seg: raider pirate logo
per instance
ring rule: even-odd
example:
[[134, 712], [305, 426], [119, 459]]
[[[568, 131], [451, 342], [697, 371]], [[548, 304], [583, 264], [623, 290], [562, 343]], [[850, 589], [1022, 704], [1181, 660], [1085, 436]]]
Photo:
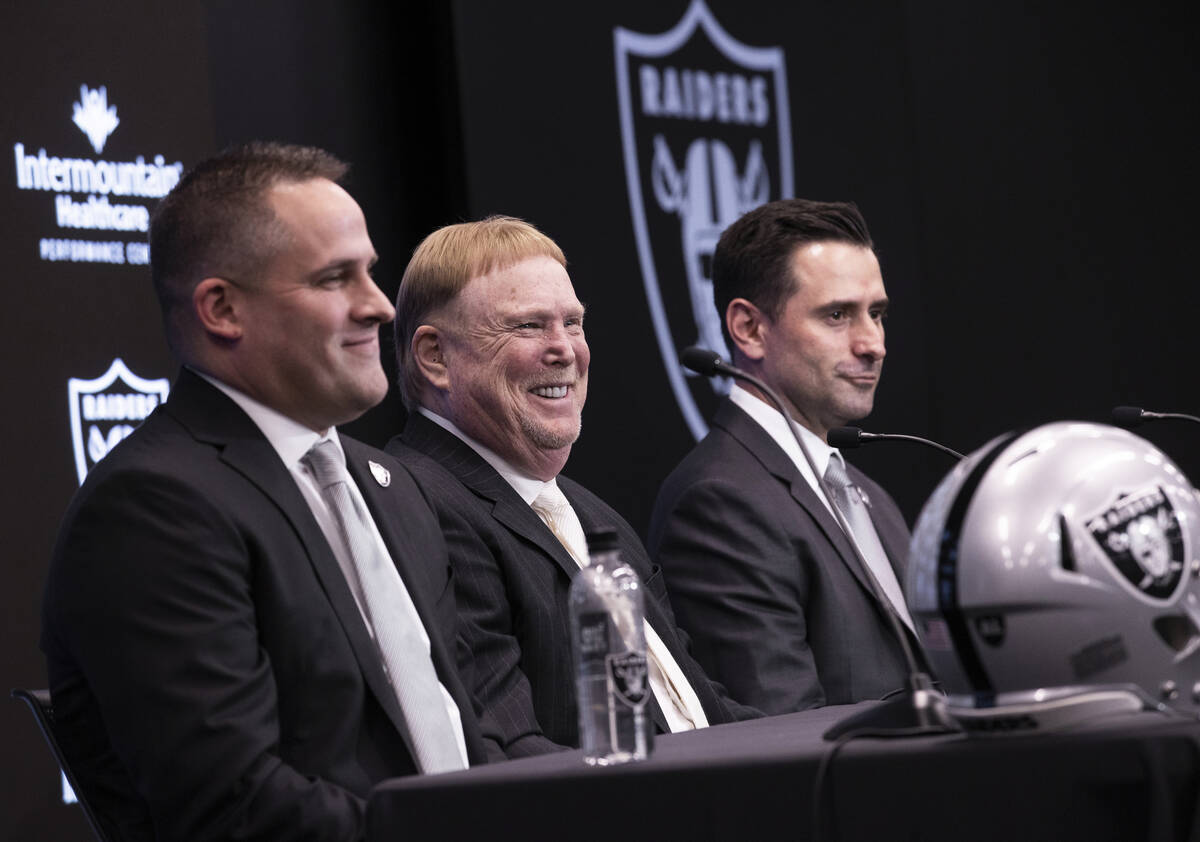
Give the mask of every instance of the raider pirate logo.
[[1136, 492], [1118, 495], [1115, 501], [1086, 520], [1086, 528], [1110, 561], [1137, 595], [1152, 602], [1168, 601], [1182, 582], [1186, 556], [1183, 534], [1177, 513], [1162, 488], [1156, 486]]
[[683, 17], [670, 31], [653, 36], [618, 28], [614, 30], [616, 73], [628, 194], [642, 274], [658, 343], [671, 385], [691, 432], [699, 439], [708, 430], [704, 418], [728, 383], [689, 376], [678, 362], [679, 349], [695, 344], [729, 357], [711, 287], [711, 257], [720, 233], [743, 213], [767, 201], [792, 196], [793, 182], [789, 113], [783, 50], [778, 47], [748, 47], [723, 30], [702, 0], [694, 0]]
[[645, 704], [649, 696], [648, 673], [648, 663], [645, 655], [632, 651], [619, 654], [606, 655], [606, 666], [614, 692], [625, 704], [636, 709]]
[[116, 358], [104, 374], [93, 380], [70, 378], [68, 382], [70, 421], [78, 479], [81, 485], [89, 470], [168, 397], [169, 384], [167, 379], [147, 380], [132, 373], [120, 358]]

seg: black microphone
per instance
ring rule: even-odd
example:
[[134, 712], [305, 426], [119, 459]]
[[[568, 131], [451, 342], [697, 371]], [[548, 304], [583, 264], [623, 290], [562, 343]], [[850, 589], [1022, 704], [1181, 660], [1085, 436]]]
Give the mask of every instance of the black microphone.
[[827, 444], [840, 449], [852, 449], [874, 441], [884, 441], [895, 440], [915, 442], [935, 449], [958, 460], [964, 459], [963, 454], [932, 440], [910, 435], [887, 433], [872, 433], [864, 431], [859, 428], [846, 426], [830, 429], [827, 434]]
[[740, 371], [727, 364], [719, 354], [708, 349], [696, 346], [692, 346], [685, 349], [680, 356], [680, 361], [684, 366], [697, 373], [707, 377], [726, 376], [737, 376]]
[[[937, 733], [962, 730], [947, 714], [943, 697], [934, 689], [932, 679], [920, 668], [906, 631], [895, 610], [884, 610], [900, 646], [908, 671], [908, 687], [878, 705], [840, 720], [824, 733], [824, 739], [834, 740], [848, 734], [896, 733]], [[760, 379], [729, 364], [718, 354], [710, 350], [694, 346], [686, 349], [680, 354], [680, 363], [703, 376], [722, 375], [749, 382], [770, 399], [786, 420], [799, 449], [829, 501], [837, 498], [820, 472], [779, 396]], [[875, 578], [841, 510], [834, 504], [830, 509], [846, 538], [877, 600], [884, 606], [890, 606], [890, 601]]]
[[1200, 423], [1200, 417], [1178, 413], [1162, 413], [1145, 410], [1139, 407], [1125, 406], [1119, 406], [1112, 409], [1111, 418], [1115, 425], [1128, 429], [1132, 429], [1147, 421], [1158, 420], [1185, 420]]

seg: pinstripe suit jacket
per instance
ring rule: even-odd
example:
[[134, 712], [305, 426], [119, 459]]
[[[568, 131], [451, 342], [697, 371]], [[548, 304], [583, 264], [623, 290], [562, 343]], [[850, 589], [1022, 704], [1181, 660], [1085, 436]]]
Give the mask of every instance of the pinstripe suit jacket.
[[[485, 739], [510, 758], [580, 745], [567, 601], [570, 582], [579, 567], [541, 520], [499, 473], [463, 441], [419, 414], [412, 413], [403, 434], [390, 441], [386, 449], [406, 464], [437, 514], [445, 536], [454, 573], [461, 636], [472, 662], [463, 666], [463, 675], [474, 674], [474, 691]], [[577, 513], [586, 532], [604, 526], [617, 528], [623, 558], [641, 577], [646, 587], [646, 617], [671, 651], [697, 693], [711, 724], [758, 715], [754, 709], [726, 706], [723, 688], [713, 685], [687, 651], [687, 641], [677, 629], [659, 568], [652, 565], [636, 533], [616, 512], [578, 484], [560, 475], [557, 482]], [[661, 731], [666, 727], [660, 709], [653, 707], [654, 720]]]

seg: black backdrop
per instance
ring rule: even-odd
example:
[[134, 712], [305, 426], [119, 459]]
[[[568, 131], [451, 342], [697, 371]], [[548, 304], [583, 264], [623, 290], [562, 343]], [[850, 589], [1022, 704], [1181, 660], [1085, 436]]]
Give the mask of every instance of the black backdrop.
[[[56, 523], [77, 483], [67, 405], [67, 379], [99, 377], [117, 356], [142, 378], [172, 377], [144, 267], [40, 260], [39, 238], [91, 236], [55, 226], [54, 193], [17, 189], [12, 151], [120, 161], [159, 154], [186, 164], [229, 142], [259, 137], [324, 145], [355, 163], [350, 188], [364, 206], [390, 295], [414, 244], [434, 226], [498, 211], [528, 217], [561, 242], [587, 315], [594, 364], [583, 436], [567, 468], [644, 530], [658, 483], [694, 441], [670, 389], [648, 312], [626, 190], [614, 69], [613, 27], [662, 34], [684, 16], [687, 0], [569, 4], [537, 0], [385, 3], [193, 0], [164, 7], [146, 0], [105, 7], [51, 0], [0, 12], [0, 202], [10, 298], [2, 341], [5, 364], [5, 585], [0, 591], [0, 686], [44, 686], [36, 608]], [[708, 8], [727, 33], [747, 45], [782, 47], [786, 63], [795, 195], [857, 200], [872, 227], [893, 304], [884, 379], [868, 429], [926, 434], [965, 451], [1008, 429], [1064, 418], [1101, 419], [1116, 402], [1195, 413], [1192, 242], [1198, 90], [1195, 13], [1184, 3], [1070, 5], [1031, 11], [1027, 4], [711, 1]], [[78, 810], [59, 804], [56, 772], [23, 710], [0, 703], [0, 839], [86, 839]], [[921, 451], [880, 445], [851, 455], [892, 491], [911, 519], [947, 465]], [[69, 119], [81, 85], [104, 86], [122, 121], [99, 154]], [[1162, 425], [1144, 431], [1193, 477], [1200, 475], [1200, 439], [1191, 428]], [[403, 421], [399, 403], [391, 398], [348, 429], [377, 444]]]

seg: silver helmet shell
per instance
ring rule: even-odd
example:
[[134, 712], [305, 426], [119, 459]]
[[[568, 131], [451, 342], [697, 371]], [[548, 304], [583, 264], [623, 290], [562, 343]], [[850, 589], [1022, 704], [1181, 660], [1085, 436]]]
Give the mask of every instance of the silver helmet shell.
[[1159, 449], [1127, 431], [1091, 423], [1062, 422], [996, 438], [964, 460], [941, 482], [921, 512], [913, 535], [906, 587], [908, 603], [933, 670], [954, 703], [977, 708], [1003, 704], [1014, 697], [1035, 698], [1055, 688], [1135, 684], [1150, 697], [1191, 713], [1200, 713], [1200, 501], [1190, 481]]

